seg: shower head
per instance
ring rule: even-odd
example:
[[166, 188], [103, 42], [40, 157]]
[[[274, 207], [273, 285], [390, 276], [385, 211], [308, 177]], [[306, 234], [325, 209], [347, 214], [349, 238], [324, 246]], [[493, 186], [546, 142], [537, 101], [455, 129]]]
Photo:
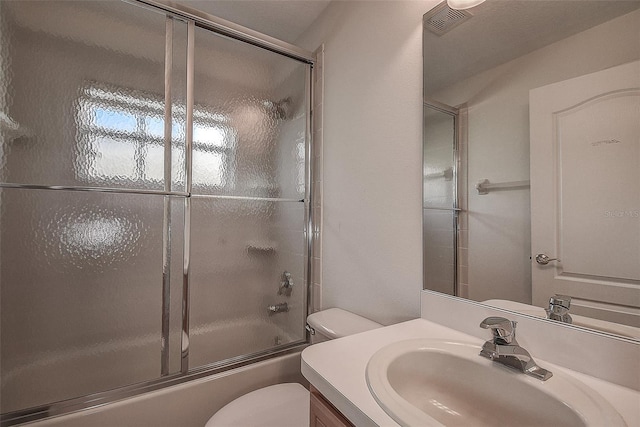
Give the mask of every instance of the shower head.
[[293, 101], [291, 97], [287, 97], [277, 101], [265, 101], [264, 104], [267, 110], [272, 117], [277, 120], [288, 120], [292, 118], [293, 112]]

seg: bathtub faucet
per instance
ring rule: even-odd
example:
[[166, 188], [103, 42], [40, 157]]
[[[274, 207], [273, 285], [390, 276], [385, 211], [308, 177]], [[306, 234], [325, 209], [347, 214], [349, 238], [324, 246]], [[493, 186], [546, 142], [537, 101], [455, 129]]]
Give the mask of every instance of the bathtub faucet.
[[268, 306], [268, 309], [271, 315], [272, 314], [283, 312], [288, 312], [289, 310], [288, 304], [286, 302], [273, 305]]
[[278, 291], [278, 295], [284, 295], [288, 297], [291, 296], [292, 291], [294, 284], [292, 278], [291, 273], [287, 271], [284, 271], [282, 275], [282, 280]]

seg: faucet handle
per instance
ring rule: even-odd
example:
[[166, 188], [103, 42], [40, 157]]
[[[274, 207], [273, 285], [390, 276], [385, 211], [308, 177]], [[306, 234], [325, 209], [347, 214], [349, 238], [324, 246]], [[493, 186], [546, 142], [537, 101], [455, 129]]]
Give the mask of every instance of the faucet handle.
[[508, 344], [515, 342], [515, 333], [517, 322], [508, 320], [508, 319], [501, 317], [488, 317], [481, 322], [479, 326], [485, 329], [491, 329], [495, 341], [496, 340], [500, 340], [505, 343]]
[[549, 307], [545, 310], [547, 314], [547, 318], [571, 324], [572, 323], [572, 319], [569, 313], [571, 302], [571, 297], [566, 295], [562, 295], [556, 294], [549, 299]]
[[550, 297], [549, 304], [551, 306], [559, 306], [564, 308], [568, 310], [570, 309], [571, 300], [571, 296], [556, 294], [554, 296]]
[[284, 295], [288, 297], [291, 296], [294, 284], [292, 278], [291, 273], [287, 271], [284, 271], [281, 277], [282, 277], [279, 289], [277, 294], [280, 295]]

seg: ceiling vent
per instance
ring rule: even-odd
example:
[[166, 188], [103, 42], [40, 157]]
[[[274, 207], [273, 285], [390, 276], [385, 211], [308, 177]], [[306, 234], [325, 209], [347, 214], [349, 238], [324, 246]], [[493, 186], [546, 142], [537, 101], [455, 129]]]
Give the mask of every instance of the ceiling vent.
[[450, 8], [447, 4], [447, 2], [443, 2], [424, 15], [424, 28], [439, 36], [441, 36], [466, 21], [470, 19], [473, 15], [465, 10], [455, 10]]

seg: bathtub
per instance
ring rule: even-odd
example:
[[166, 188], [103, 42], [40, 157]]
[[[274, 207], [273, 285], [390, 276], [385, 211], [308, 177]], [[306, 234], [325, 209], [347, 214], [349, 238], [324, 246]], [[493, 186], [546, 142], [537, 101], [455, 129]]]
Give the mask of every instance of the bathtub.
[[[59, 416], [30, 424], [40, 426], [170, 426], [191, 427], [202, 426], [211, 415], [227, 403], [239, 396], [262, 387], [283, 382], [306, 382], [300, 372], [300, 350], [234, 369], [170, 386], [76, 413]], [[157, 337], [138, 336], [107, 343], [99, 343], [47, 353], [32, 361], [26, 357], [12, 369], [7, 369], [2, 379], [5, 403], [23, 404], [31, 399], [40, 404], [53, 400], [53, 396], [75, 397], [88, 395], [92, 392], [112, 389], [134, 378], [153, 378], [159, 371], [159, 360], [155, 357], [151, 365], [140, 362], [149, 359], [149, 354], [159, 355]], [[191, 344], [190, 367], [194, 368], [243, 354], [249, 354], [277, 347], [275, 340], [281, 345], [305, 340], [289, 333], [273, 319], [238, 318], [230, 321], [196, 325], [192, 329], [190, 340]], [[175, 342], [176, 349], [180, 342]]]
[[308, 387], [308, 383], [302, 376], [300, 370], [300, 352], [296, 352], [200, 379], [187, 382], [98, 407], [29, 424], [30, 426], [45, 427], [111, 427], [115, 426], [158, 427], [202, 427], [213, 413], [237, 397], [262, 387], [283, 382], [298, 382]]

